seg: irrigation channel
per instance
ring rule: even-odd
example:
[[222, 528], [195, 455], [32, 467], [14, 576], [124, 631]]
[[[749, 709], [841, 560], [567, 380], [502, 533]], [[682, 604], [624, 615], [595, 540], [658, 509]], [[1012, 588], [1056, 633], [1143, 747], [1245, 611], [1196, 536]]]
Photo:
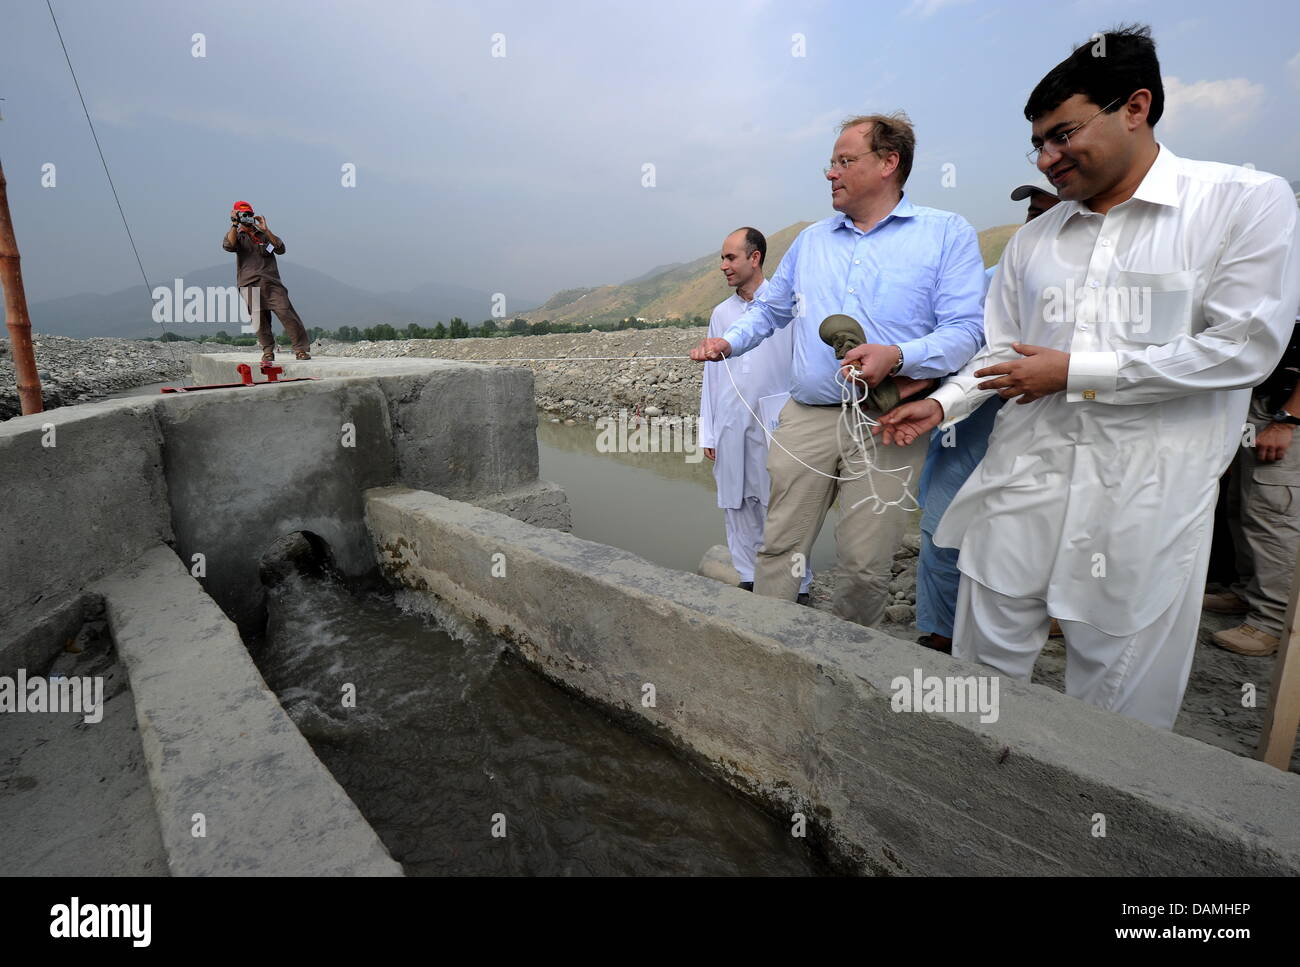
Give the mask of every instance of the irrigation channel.
[[[263, 676], [312, 746], [409, 875], [821, 874], [828, 869], [805, 840], [793, 836], [789, 820], [773, 817], [662, 746], [627, 730], [598, 709], [561, 690], [515, 658], [504, 642], [448, 616], [436, 617], [410, 609], [411, 595], [382, 589], [349, 590], [328, 575], [291, 574], [269, 589], [269, 620], [265, 635], [248, 643]], [[348, 688], [355, 689], [355, 707], [345, 707]]]

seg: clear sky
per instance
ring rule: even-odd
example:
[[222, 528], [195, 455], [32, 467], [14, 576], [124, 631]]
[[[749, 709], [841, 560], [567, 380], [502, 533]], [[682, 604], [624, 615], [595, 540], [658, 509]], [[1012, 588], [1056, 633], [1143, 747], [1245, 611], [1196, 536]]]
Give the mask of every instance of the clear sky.
[[[979, 229], [1024, 217], [1008, 190], [1036, 175], [1023, 156], [1030, 131], [1022, 107], [1037, 79], [1095, 31], [1132, 19], [1153, 25], [1170, 103], [1156, 135], [1183, 156], [1241, 163], [1300, 179], [1300, 3], [1249, 0], [1065, 0], [1055, 4], [964, 0], [805, 2], [799, 0], [442, 2], [54, 0], [54, 7], [151, 282], [230, 259], [218, 246], [235, 199], [249, 200], [288, 244], [288, 258], [370, 290], [406, 289], [431, 280], [544, 298], [560, 288], [622, 281], [661, 263], [690, 259], [716, 249], [729, 229], [748, 223], [769, 231], [831, 213], [822, 172], [840, 120], [851, 114], [905, 109], [918, 129], [918, 152], [907, 190], [915, 202], [960, 212]], [[7, 0], [0, 11], [0, 142], [29, 300], [122, 288], [140, 281], [44, 0]], [[55, 188], [40, 186], [45, 164], [55, 164]], [[356, 165], [356, 188], [342, 185], [344, 164]], [[206, 57], [193, 56], [195, 33], [203, 33]], [[942, 184], [946, 164], [954, 165], [955, 186]], [[646, 164], [654, 165], [654, 187], [643, 186]]]

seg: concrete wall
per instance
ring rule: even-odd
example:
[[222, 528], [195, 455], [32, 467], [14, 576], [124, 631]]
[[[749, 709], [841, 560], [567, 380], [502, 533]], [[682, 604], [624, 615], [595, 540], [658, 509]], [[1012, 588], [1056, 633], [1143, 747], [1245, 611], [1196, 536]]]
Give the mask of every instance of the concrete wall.
[[155, 417], [153, 400], [125, 399], [59, 409], [0, 422], [0, 602], [0, 675], [15, 667], [31, 667], [52, 657], [49, 650], [65, 635], [70, 613], [78, 611], [81, 590], [97, 577], [128, 562], [147, 549], [172, 538], [167, 491], [163, 475], [162, 434]]
[[[426, 358], [378, 359], [321, 357], [308, 361], [276, 360], [286, 370], [282, 378], [306, 376], [331, 379], [362, 376], [375, 379], [387, 399], [391, 415], [397, 479], [409, 486], [468, 500], [509, 491], [537, 483], [536, 411], [531, 370]], [[250, 362], [258, 379], [256, 357], [242, 352], [195, 356], [194, 375], [197, 383], [237, 382], [236, 365]]]
[[401, 875], [401, 871], [351, 800], [317, 758], [258, 673], [234, 626], [207, 596], [170, 548], [156, 547], [97, 583], [94, 589], [104, 600], [118, 653], [127, 668], [168, 866], [173, 875]]
[[356, 578], [374, 569], [362, 518], [362, 491], [396, 479], [387, 398], [372, 379], [347, 379], [247, 389], [215, 390], [179, 395], [157, 409], [165, 443], [165, 470], [176, 549], [185, 562], [203, 553], [207, 572], [202, 583], [221, 608], [247, 632], [258, 630], [265, 621], [264, 598], [257, 568], [259, 557], [275, 539], [298, 530], [314, 532], [329, 545], [341, 573]]
[[[361, 491], [397, 481], [472, 500], [540, 526], [571, 529], [570, 507], [562, 490], [538, 478], [531, 372], [440, 360], [321, 360], [283, 364], [295, 372], [327, 377], [318, 382], [140, 397], [63, 408], [0, 423], [0, 659], [0, 670], [49, 661], [81, 588], [161, 542], [173, 544], [188, 562], [196, 552], [206, 555], [205, 586], [246, 631], [258, 625], [263, 615], [256, 565], [260, 552], [285, 533], [308, 529], [328, 541], [342, 570], [353, 575], [374, 567], [362, 519]], [[234, 366], [256, 357], [234, 353], [195, 357], [196, 382], [237, 382]], [[355, 427], [355, 447], [343, 447], [343, 423]]]
[[[546, 674], [625, 714], [639, 717], [664, 736], [707, 758], [729, 780], [788, 814], [801, 809], [862, 870], [891, 874], [1300, 874], [1300, 777], [1092, 707], [1045, 688], [1000, 679], [1000, 717], [982, 724], [977, 714], [893, 711], [894, 680], [914, 675], [965, 676], [989, 671], [794, 604], [766, 599], [696, 576], [661, 568], [620, 550], [537, 528], [433, 494], [394, 488], [367, 495], [367, 517], [381, 565], [393, 582], [438, 596], [473, 619], [482, 619]], [[642, 707], [644, 684], [655, 685], [657, 708]], [[1105, 816], [1106, 836], [1093, 836], [1097, 813]]]

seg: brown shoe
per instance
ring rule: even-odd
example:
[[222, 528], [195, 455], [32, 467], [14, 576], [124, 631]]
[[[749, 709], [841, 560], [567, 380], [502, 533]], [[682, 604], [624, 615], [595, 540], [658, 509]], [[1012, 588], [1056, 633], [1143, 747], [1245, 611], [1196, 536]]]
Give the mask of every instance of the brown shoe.
[[1233, 591], [1218, 593], [1207, 593], [1203, 595], [1203, 610], [1218, 614], [1246, 614], [1249, 610], [1249, 604]]
[[1225, 649], [1245, 656], [1260, 657], [1271, 655], [1278, 647], [1280, 639], [1249, 624], [1243, 624], [1239, 626], [1215, 633], [1212, 640], [1217, 645]]
[[265, 351], [262, 353], [261, 360], [263, 362], [273, 362], [275, 358], [274, 351]]
[[918, 637], [917, 642], [927, 648], [947, 654], [952, 654], [952, 639], [932, 633], [929, 633]]
[[1053, 618], [1050, 621], [1048, 638], [1064, 638], [1064, 633], [1057, 619]]
[[312, 358], [309, 352], [305, 351], [295, 352], [295, 359], [300, 360], [309, 360]]

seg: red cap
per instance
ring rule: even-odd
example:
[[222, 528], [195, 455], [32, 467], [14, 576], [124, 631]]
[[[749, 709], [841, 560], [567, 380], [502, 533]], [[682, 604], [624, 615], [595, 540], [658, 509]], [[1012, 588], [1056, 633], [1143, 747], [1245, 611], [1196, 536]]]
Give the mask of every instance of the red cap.
[[251, 211], [253, 210], [251, 205], [245, 201], [238, 201], [232, 206], [232, 211], [237, 211], [242, 210]]

